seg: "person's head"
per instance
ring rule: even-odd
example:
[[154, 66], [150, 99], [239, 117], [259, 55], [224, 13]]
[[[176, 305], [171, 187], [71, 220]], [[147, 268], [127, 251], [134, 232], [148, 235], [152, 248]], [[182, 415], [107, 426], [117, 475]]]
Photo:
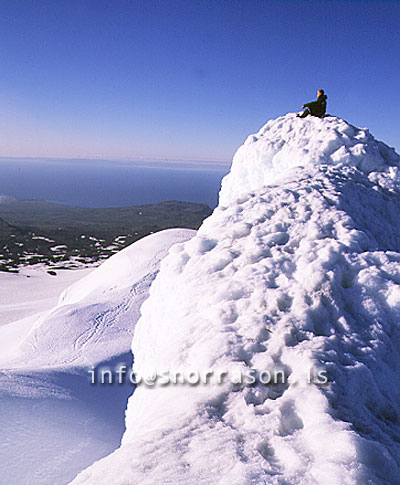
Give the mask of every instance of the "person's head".
[[324, 90], [323, 89], [319, 89], [317, 92], [318, 97], [320, 95], [324, 95]]

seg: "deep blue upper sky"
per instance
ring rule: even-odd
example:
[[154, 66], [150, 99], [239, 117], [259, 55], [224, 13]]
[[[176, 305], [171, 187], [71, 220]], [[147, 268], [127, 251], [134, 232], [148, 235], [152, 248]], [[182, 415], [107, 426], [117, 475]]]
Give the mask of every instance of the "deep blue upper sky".
[[269, 119], [290, 111], [297, 111], [303, 103], [314, 99], [316, 89], [323, 87], [328, 95], [328, 111], [360, 126], [368, 126], [374, 135], [399, 149], [400, 137], [398, 118], [400, 103], [398, 89], [400, 73], [400, 1], [366, 1], [158, 0], [0, 0], [0, 156], [99, 157], [147, 157], [229, 159], [248, 134], [257, 130]]

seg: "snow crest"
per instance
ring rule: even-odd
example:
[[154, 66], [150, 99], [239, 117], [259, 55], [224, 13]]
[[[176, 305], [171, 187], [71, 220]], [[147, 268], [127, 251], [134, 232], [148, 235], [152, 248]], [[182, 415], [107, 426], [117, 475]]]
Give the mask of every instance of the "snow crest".
[[[152, 285], [133, 338], [134, 367], [138, 375], [179, 371], [230, 370], [244, 374], [256, 369], [258, 378], [254, 384], [225, 379], [221, 385], [211, 379], [210, 384], [139, 385], [130, 399], [126, 415], [126, 431], [120, 449], [81, 473], [73, 484], [266, 484], [322, 484], [397, 483], [400, 475], [400, 418], [397, 406], [400, 399], [400, 237], [399, 228], [400, 200], [396, 176], [399, 157], [394, 151], [364, 131], [334, 117], [301, 120], [289, 115], [271, 121], [237, 151], [230, 174], [223, 180], [220, 204], [191, 241], [174, 246], [162, 263], [160, 272]], [[264, 383], [260, 373], [275, 370], [283, 372], [285, 382]], [[314, 379], [320, 371], [329, 378], [325, 385]]]
[[337, 117], [329, 116], [323, 118], [309, 117], [305, 119], [298, 119], [295, 114], [289, 114], [270, 121], [256, 134], [250, 135], [234, 156], [231, 170], [223, 180], [220, 195], [220, 205], [228, 205], [241, 195], [258, 189], [266, 185], [273, 184], [285, 177], [290, 176], [290, 168], [325, 165], [357, 167], [365, 173], [388, 171], [390, 178], [399, 180], [397, 167], [399, 166], [400, 158], [394, 149], [375, 139], [366, 128], [358, 128]]

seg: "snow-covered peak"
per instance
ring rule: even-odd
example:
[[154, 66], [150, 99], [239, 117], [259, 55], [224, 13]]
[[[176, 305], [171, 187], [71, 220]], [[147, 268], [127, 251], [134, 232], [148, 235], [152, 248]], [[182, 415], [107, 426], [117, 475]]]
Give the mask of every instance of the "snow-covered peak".
[[[82, 473], [72, 482], [76, 485], [139, 483], [145, 485], [158, 483], [238, 485], [257, 484], [280, 485], [284, 483], [300, 485], [379, 483], [397, 484], [400, 473], [400, 420], [397, 406], [400, 399], [400, 243], [399, 226], [400, 198], [396, 186], [399, 156], [368, 133], [334, 117], [301, 119], [289, 115], [269, 122], [256, 137], [251, 137], [236, 153], [231, 172], [223, 181], [220, 204], [191, 240], [173, 247], [162, 263], [144, 306], [133, 338], [134, 370], [140, 376], [157, 375], [161, 378], [153, 388], [140, 384], [130, 399], [126, 414], [127, 429], [120, 448]], [[165, 376], [193, 372], [204, 375], [200, 385], [165, 383]], [[261, 380], [261, 374], [283, 372], [285, 379], [274, 383]], [[254, 382], [238, 382], [238, 376], [254, 371], [258, 377]], [[321, 385], [313, 379], [321, 370], [329, 381]], [[215, 379], [222, 369], [228, 376], [222, 383]], [[209, 382], [204, 381], [205, 372], [212, 372]]]
[[398, 167], [400, 160], [399, 155], [391, 148], [384, 143], [376, 140], [366, 128], [358, 128], [337, 117], [329, 116], [324, 118], [310, 117], [303, 119], [297, 118], [295, 114], [290, 113], [275, 119], [268, 121], [257, 134], [250, 135], [245, 142], [237, 151], [234, 157], [230, 172], [223, 180], [220, 195], [220, 204], [227, 206], [241, 195], [258, 189], [264, 186], [276, 183], [283, 178], [290, 177], [290, 169], [297, 167], [304, 167], [326, 165], [356, 167], [365, 173], [378, 172], [388, 172], [393, 180], [397, 176], [398, 170], [390, 167]]

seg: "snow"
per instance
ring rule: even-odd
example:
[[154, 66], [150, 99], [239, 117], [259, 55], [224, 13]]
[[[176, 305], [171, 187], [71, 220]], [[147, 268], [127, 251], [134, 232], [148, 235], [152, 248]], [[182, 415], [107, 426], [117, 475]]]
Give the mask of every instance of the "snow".
[[58, 251], [62, 250], [67, 249], [67, 246], [65, 245], [56, 245], [58, 246], [50, 247], [51, 252], [52, 251]]
[[390, 147], [374, 138], [366, 128], [358, 128], [337, 117], [329, 116], [322, 118], [309, 117], [300, 121], [294, 114], [289, 114], [270, 121], [256, 134], [250, 135], [244, 143], [235, 154], [230, 172], [223, 180], [220, 195], [220, 205], [227, 205], [242, 194], [246, 194], [267, 185], [281, 181], [290, 174], [290, 170], [296, 167], [305, 167], [327, 165], [339, 167], [355, 167], [366, 173], [380, 171], [389, 172], [390, 178], [399, 181], [398, 169], [391, 171], [391, 167], [399, 167], [399, 155]]
[[36, 265], [33, 267], [21, 268], [17, 274], [0, 272], [0, 326], [50, 309], [56, 305], [60, 294], [64, 289], [80, 279], [93, 270], [91, 269], [80, 269], [72, 271], [68, 270], [56, 270], [57, 276], [51, 275], [47, 272], [48, 267], [41, 265]]
[[[88, 370], [95, 365], [115, 368], [119, 363], [129, 366], [131, 361], [130, 348], [133, 330], [138, 319], [141, 304], [147, 298], [149, 287], [157, 272], [161, 260], [173, 245], [193, 237], [195, 231], [183, 229], [171, 229], [143, 238], [115, 255], [66, 289], [67, 279], [61, 279], [57, 276], [30, 274], [33, 285], [25, 286], [24, 275], [4, 275], [15, 277], [15, 284], [0, 287], [1, 297], [14, 298], [13, 291], [20, 285], [21, 297], [30, 300], [44, 294], [48, 297], [56, 290], [49, 290], [49, 280], [61, 292], [62, 280], [65, 284], [58, 303], [37, 316], [40, 300], [34, 315], [0, 327], [0, 456], [0, 481], [4, 483], [52, 485], [69, 483], [79, 471], [118, 447], [124, 430], [124, 411], [132, 386], [128, 381], [123, 385], [95, 386], [90, 384]], [[78, 272], [70, 271], [74, 278]]]
[[[400, 258], [398, 154], [363, 130], [334, 117], [298, 119], [290, 114], [267, 123], [257, 135], [252, 135], [235, 155], [230, 173], [223, 179], [219, 205], [191, 240], [174, 246], [162, 261], [160, 270], [141, 309], [132, 344], [134, 368], [139, 377], [178, 372], [229, 371], [228, 377], [221, 385], [213, 376], [208, 384], [163, 384], [160, 378], [150, 386], [140, 384], [130, 398], [126, 413], [126, 430], [120, 448], [79, 474], [72, 484], [257, 484], [396, 484], [400, 475], [400, 424], [398, 404], [400, 400]], [[278, 370], [287, 377], [284, 382], [263, 384], [260, 377], [254, 384], [233, 382], [232, 375], [248, 374], [253, 368], [259, 372]], [[314, 379], [319, 371], [328, 377], [326, 385]]]
[[42, 236], [32, 236], [32, 240], [40, 240], [51, 243], [54, 243], [55, 241], [46, 237]]
[[[160, 262], [174, 243], [193, 237], [194, 231], [183, 229], [171, 229], [143, 238], [112, 257], [79, 281], [61, 293], [58, 304], [50, 310], [30, 319], [25, 323], [30, 329], [22, 342], [18, 338], [14, 343], [7, 339], [7, 353], [0, 356], [1, 364], [6, 357], [7, 368], [41, 368], [64, 368], [68, 366], [84, 366], [95, 365], [122, 354], [129, 349], [135, 323], [139, 317], [139, 311], [142, 303], [147, 297], [148, 289], [158, 270]], [[7, 325], [0, 328], [0, 341], [3, 332], [10, 332]]]

